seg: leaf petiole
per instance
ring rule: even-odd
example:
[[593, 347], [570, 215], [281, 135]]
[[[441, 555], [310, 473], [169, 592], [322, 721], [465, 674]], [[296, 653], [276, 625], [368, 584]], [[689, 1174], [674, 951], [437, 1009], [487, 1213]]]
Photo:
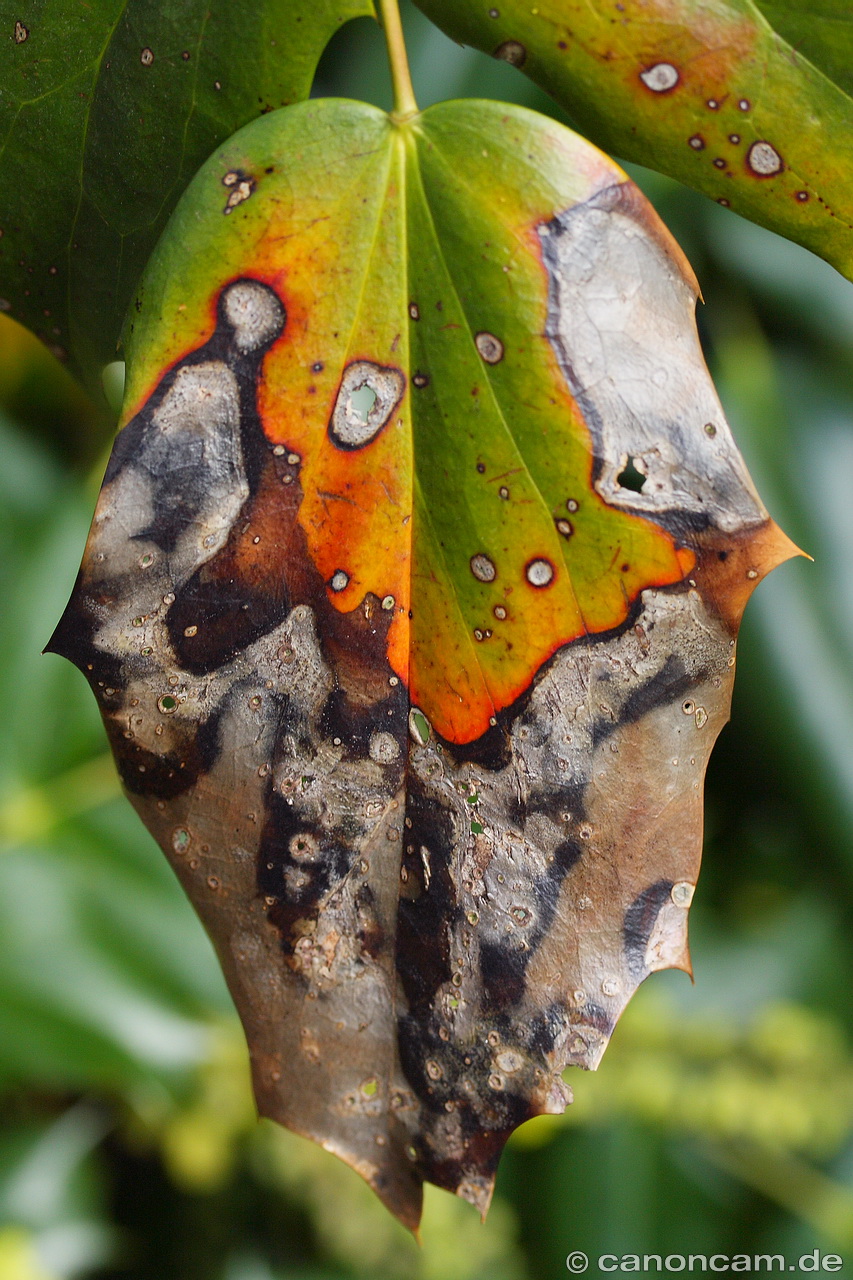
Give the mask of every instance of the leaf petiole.
[[400, 122], [418, 113], [410, 72], [405, 41], [399, 9], [398, 0], [378, 0], [391, 70], [394, 95], [394, 118]]

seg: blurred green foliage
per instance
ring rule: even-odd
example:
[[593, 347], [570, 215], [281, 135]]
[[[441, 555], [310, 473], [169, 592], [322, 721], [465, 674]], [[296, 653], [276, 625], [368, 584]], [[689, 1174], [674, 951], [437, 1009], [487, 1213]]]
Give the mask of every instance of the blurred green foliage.
[[[40, 655], [74, 579], [104, 459], [108, 427], [45, 352], [0, 316], [0, 701], [5, 715], [0, 751], [0, 1280], [326, 1280], [380, 1276], [404, 1280], [556, 1280], [570, 1251], [632, 1253], [853, 1251], [853, 638], [853, 497], [853, 288], [813, 257], [653, 174], [635, 173], [694, 262], [707, 302], [699, 317], [706, 350], [739, 441], [771, 513], [816, 560], [786, 564], [758, 591], [743, 631], [733, 722], [716, 749], [708, 779], [706, 861], [691, 918], [696, 987], [678, 973], [652, 977], [629, 1008], [597, 1075], [571, 1077], [577, 1100], [564, 1119], [544, 1118], [521, 1129], [502, 1163], [495, 1205], [485, 1228], [467, 1205], [431, 1188], [419, 1250], [350, 1170], [319, 1149], [254, 1117], [243, 1040], [209, 944], [161, 855], [118, 791], [94, 702], [71, 665]], [[470, 94], [504, 97], [548, 109], [540, 94], [511, 68], [458, 49], [410, 9], [406, 11], [420, 101]], [[316, 89], [390, 104], [380, 33], [365, 20], [336, 37], [321, 66]]]

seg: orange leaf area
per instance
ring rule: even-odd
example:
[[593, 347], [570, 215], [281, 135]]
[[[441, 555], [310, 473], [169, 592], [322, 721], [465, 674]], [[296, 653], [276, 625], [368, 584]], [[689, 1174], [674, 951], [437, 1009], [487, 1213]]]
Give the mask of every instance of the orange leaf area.
[[[564, 482], [560, 503], [548, 503], [524, 466], [510, 476], [498, 446], [480, 450], [492, 463], [472, 464], [463, 479], [471, 495], [468, 510], [431, 477], [414, 479], [412, 436], [428, 434], [430, 409], [413, 402], [418, 393], [399, 365], [405, 318], [382, 329], [379, 322], [329, 359], [329, 343], [317, 340], [314, 324], [289, 329], [268, 357], [261, 395], [263, 426], [274, 446], [299, 460], [302, 500], [298, 515], [311, 559], [324, 583], [328, 602], [343, 615], [369, 609], [390, 614], [387, 642], [388, 662], [439, 735], [457, 744], [476, 740], [527, 689], [543, 664], [562, 646], [585, 635], [604, 634], [624, 624], [643, 589], [679, 583], [692, 568], [696, 557], [651, 521], [608, 507], [592, 488], [584, 422], [564, 386], [559, 388], [557, 427], [582, 442], [583, 481], [577, 480], [577, 460], [569, 451], [553, 465], [553, 483]], [[350, 403], [359, 394], [346, 388], [351, 369], [379, 384], [384, 376], [399, 380], [400, 394], [375, 432]], [[357, 443], [343, 448], [333, 423], [351, 405]], [[460, 442], [459, 468], [465, 468], [464, 447]], [[552, 363], [543, 338], [543, 363]], [[548, 376], [560, 380], [559, 371], [549, 367]], [[548, 417], [554, 430], [553, 398]]]

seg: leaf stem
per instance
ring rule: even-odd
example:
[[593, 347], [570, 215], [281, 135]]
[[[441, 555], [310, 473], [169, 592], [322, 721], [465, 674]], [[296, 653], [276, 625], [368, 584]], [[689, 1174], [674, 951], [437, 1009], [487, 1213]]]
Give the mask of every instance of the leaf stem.
[[398, 4], [398, 0], [378, 0], [384, 29], [392, 77], [394, 96], [394, 118], [400, 122], [418, 113], [409, 67], [407, 53]]

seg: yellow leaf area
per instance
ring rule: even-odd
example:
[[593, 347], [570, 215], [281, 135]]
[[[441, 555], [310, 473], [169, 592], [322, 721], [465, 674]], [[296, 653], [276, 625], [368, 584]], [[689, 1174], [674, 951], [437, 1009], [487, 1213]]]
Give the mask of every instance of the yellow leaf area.
[[[222, 173], [250, 173], [256, 182], [250, 199], [212, 229], [206, 248], [218, 285], [193, 304], [160, 351], [181, 356], [210, 337], [220, 288], [239, 275], [261, 280], [275, 288], [288, 313], [284, 331], [265, 359], [257, 406], [270, 445], [298, 456], [302, 498], [297, 517], [329, 603], [343, 614], [369, 607], [390, 614], [387, 660], [440, 736], [458, 743], [473, 741], [526, 690], [544, 662], [563, 644], [622, 626], [642, 589], [682, 581], [695, 559], [656, 524], [607, 506], [594, 490], [589, 434], [545, 336], [549, 280], [539, 251], [538, 226], [625, 175], [601, 154], [549, 121], [494, 104], [479, 103], [490, 148], [455, 121], [462, 164], [423, 123], [399, 132], [370, 109], [339, 103], [325, 106], [359, 112], [363, 131], [346, 156], [338, 129], [319, 133], [312, 153], [310, 126], [297, 133], [301, 145], [282, 166], [280, 136], [259, 147], [267, 121], [257, 122], [251, 154], [224, 151], [200, 196], [223, 203]], [[385, 420], [342, 441], [335, 416], [369, 414], [355, 405], [362, 367], [398, 379], [400, 392]], [[163, 277], [160, 315], [174, 315], [177, 286]], [[495, 124], [511, 122], [493, 150]], [[521, 145], [529, 167], [517, 163]]]
[[[762, 20], [750, 4], [748, 9], [738, 1], [722, 6], [709, 6], [705, 0], [624, 0], [617, 24], [598, 21], [598, 30], [591, 29], [587, 50], [608, 62], [618, 59], [618, 75], [628, 88], [654, 96], [670, 93], [677, 88], [691, 96], [718, 94], [721, 82], [731, 85], [753, 54], [762, 32]], [[566, 19], [564, 0], [548, 5], [554, 19]], [[677, 80], [662, 69], [655, 75], [654, 68], [662, 63], [673, 66]], [[572, 4], [577, 14], [585, 6]]]

